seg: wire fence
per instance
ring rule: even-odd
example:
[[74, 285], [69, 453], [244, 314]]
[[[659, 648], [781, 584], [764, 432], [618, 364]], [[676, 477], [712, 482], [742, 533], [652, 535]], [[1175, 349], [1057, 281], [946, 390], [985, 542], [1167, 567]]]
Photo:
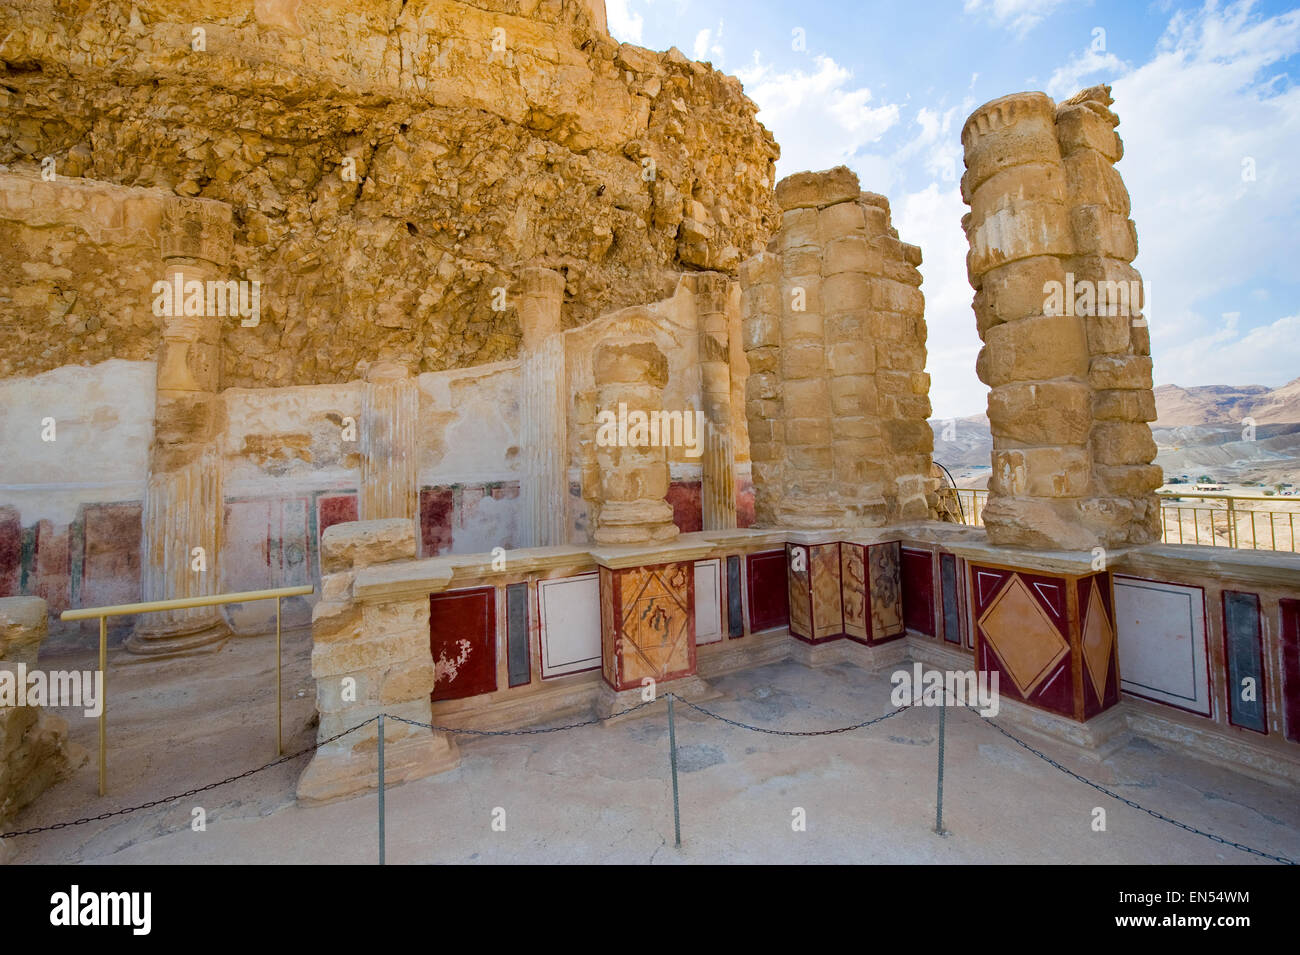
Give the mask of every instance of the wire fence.
[[[667, 701], [668, 710], [676, 844], [680, 846], [680, 816], [677, 779], [677, 749], [673, 724], [673, 704], [680, 703], [704, 717], [744, 731], [783, 737], [817, 737], [847, 733], [880, 724], [920, 705], [914, 701], [880, 715], [841, 727], [815, 730], [785, 730], [759, 726], [726, 717], [670, 692], [613, 714], [556, 726], [503, 730], [485, 730], [437, 725], [390, 714], [379, 714], [326, 739], [242, 773], [177, 794], [83, 818], [1, 833], [0, 840], [33, 835], [97, 822], [170, 803], [225, 786], [292, 761], [377, 722], [379, 773], [379, 851], [381, 865], [385, 857], [384, 818], [384, 720], [450, 734], [486, 737], [527, 736], [563, 732], [599, 724], [645, 709], [661, 701]], [[1107, 796], [1163, 822], [1228, 847], [1284, 865], [1297, 865], [1295, 860], [1236, 842], [1180, 821], [1130, 799], [1066, 767], [985, 716], [978, 719], [1057, 770]], [[940, 706], [935, 833], [948, 835], [942, 826], [945, 718], [948, 706]]]

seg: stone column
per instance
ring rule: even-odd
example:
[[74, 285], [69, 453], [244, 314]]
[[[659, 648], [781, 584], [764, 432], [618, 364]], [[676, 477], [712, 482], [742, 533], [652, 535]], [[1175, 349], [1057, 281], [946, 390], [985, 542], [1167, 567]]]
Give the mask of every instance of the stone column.
[[596, 453], [599, 471], [600, 499], [593, 538], [599, 544], [632, 544], [664, 542], [674, 538], [680, 533], [673, 521], [673, 509], [665, 500], [669, 487], [669, 471], [665, 446], [642, 443], [634, 429], [637, 415], [648, 417], [663, 410], [663, 391], [668, 379], [667, 359], [655, 344], [646, 342], [600, 344], [596, 352], [594, 366], [598, 414], [611, 413], [619, 423], [616, 435], [598, 436]]
[[[164, 315], [163, 341], [158, 355], [155, 425], [143, 517], [142, 599], [148, 601], [211, 595], [221, 592], [220, 554], [224, 513], [220, 460], [217, 443], [224, 426], [224, 405], [219, 393], [222, 323], [233, 319], [216, 313], [206, 293], [206, 282], [224, 280], [232, 246], [232, 214], [228, 204], [207, 200], [178, 198], [164, 204], [161, 227], [162, 277], [175, 291], [170, 315]], [[130, 652], [147, 655], [175, 654], [209, 647], [230, 635], [219, 607], [207, 607], [142, 615], [125, 645]], [[203, 306], [187, 309], [196, 294]]]
[[418, 520], [418, 451], [416, 439], [416, 425], [419, 407], [419, 392], [409, 368], [399, 363], [385, 361], [375, 363], [368, 369], [363, 393], [360, 436], [362, 454], [359, 516], [362, 521], [389, 519]]
[[522, 274], [519, 318], [523, 337], [521, 371], [520, 417], [520, 444], [526, 459], [521, 482], [524, 519], [520, 532], [520, 547], [561, 546], [568, 543], [567, 502], [568, 498], [567, 387], [565, 346], [560, 322], [565, 280], [559, 272], [542, 268], [528, 268]]
[[1114, 304], [1119, 290], [1140, 297], [1140, 280], [1128, 264], [1136, 254], [1136, 233], [1127, 216], [1128, 196], [1112, 165], [1122, 153], [1105, 87], [1083, 93], [1059, 107], [1042, 93], [1020, 93], [995, 100], [972, 113], [963, 130], [967, 170], [962, 181], [963, 195], [972, 208], [963, 221], [970, 246], [968, 265], [978, 329], [985, 344], [976, 367], [981, 379], [990, 386], [989, 415], [994, 444], [989, 502], [982, 515], [994, 544], [1076, 550], [1153, 540], [1159, 533], [1159, 511], [1151, 492], [1161, 481], [1148, 424], [1154, 413], [1145, 323], [1126, 302], [1120, 315], [1101, 314], [1096, 301], [1100, 292]]
[[776, 527], [784, 486], [785, 424], [783, 414], [783, 391], [780, 370], [781, 340], [781, 256], [770, 252], [764, 252], [744, 262], [741, 267], [743, 325], [743, 345], [749, 365], [749, 375], [746, 380], [745, 409], [750, 446], [751, 473], [754, 490], [756, 526]]
[[728, 277], [720, 273], [708, 272], [694, 276], [699, 338], [699, 365], [701, 373], [701, 395], [704, 417], [704, 454], [702, 464], [702, 525], [704, 530], [732, 529], [736, 527], [736, 493], [731, 396], [730, 344], [726, 308], [730, 285]]
[[1161, 539], [1160, 503], [1153, 492], [1163, 484], [1162, 470], [1153, 464], [1157, 450], [1148, 422], [1156, 419], [1147, 319], [1142, 317], [1144, 301], [1141, 276], [1130, 264], [1137, 255], [1137, 241], [1128, 192], [1114, 166], [1123, 156], [1123, 143], [1114, 131], [1120, 120], [1109, 108], [1113, 101], [1108, 86], [1088, 88], [1057, 107], [1056, 124], [1067, 180], [1074, 255], [1067, 264], [1076, 288], [1092, 293], [1092, 306], [1080, 309], [1088, 346], [1093, 418], [1091, 436], [1094, 488], [1101, 502], [1090, 505], [1127, 526], [1111, 536], [1137, 545]]
[[828, 362], [823, 294], [822, 262], [824, 244], [819, 226], [818, 208], [829, 198], [823, 184], [811, 177], [789, 177], [777, 185], [776, 197], [783, 214], [779, 238], [782, 268], [780, 299], [781, 342], [778, 369], [782, 383], [782, 414], [785, 424], [783, 493], [777, 516], [780, 525], [795, 527], [831, 527], [841, 523], [841, 510], [833, 499], [837, 492], [832, 426], [830, 367]]
[[974, 289], [977, 326], [985, 345], [977, 362], [977, 374], [991, 389], [988, 412], [994, 442], [989, 502], [982, 515], [993, 543], [1088, 548], [1096, 538], [1080, 524], [1080, 503], [1090, 491], [1091, 465], [1087, 446], [1091, 423], [1087, 344], [1081, 322], [1073, 315], [1047, 313], [1046, 290], [1052, 282], [1065, 283], [1063, 259], [1072, 251], [1065, 177], [1056, 136], [1054, 103], [1041, 92], [1006, 96], [978, 109], [962, 129], [967, 168], [961, 187], [973, 210], [962, 220], [970, 245], [967, 270]]
[[879, 526], [891, 520], [925, 517], [929, 513], [931, 433], [925, 355], [924, 301], [919, 289], [920, 249], [902, 243], [890, 225], [888, 203], [883, 197], [861, 192], [856, 175], [843, 166], [825, 172], [797, 174], [779, 182], [775, 195], [783, 213], [773, 252], [757, 256], [742, 265], [745, 346], [751, 368], [746, 405], [755, 472], [756, 518], [760, 524], [810, 528]]

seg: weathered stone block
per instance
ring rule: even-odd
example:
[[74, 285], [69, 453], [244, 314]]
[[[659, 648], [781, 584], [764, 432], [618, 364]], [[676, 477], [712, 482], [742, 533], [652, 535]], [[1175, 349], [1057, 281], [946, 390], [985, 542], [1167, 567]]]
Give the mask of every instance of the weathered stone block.
[[385, 562], [414, 559], [417, 553], [415, 521], [402, 519], [349, 522], [331, 525], [321, 537], [321, 563], [323, 572], [345, 571]]
[[1086, 377], [1089, 368], [1087, 345], [1082, 326], [1078, 319], [1068, 316], [1038, 316], [995, 326], [987, 331], [986, 346], [979, 359], [987, 365], [981, 378], [994, 387], [1017, 381], [1043, 381], [1066, 377]]
[[858, 199], [860, 192], [858, 177], [847, 166], [839, 166], [823, 172], [802, 172], [786, 177], [776, 184], [775, 194], [778, 205], [782, 210], [820, 209], [834, 204]]

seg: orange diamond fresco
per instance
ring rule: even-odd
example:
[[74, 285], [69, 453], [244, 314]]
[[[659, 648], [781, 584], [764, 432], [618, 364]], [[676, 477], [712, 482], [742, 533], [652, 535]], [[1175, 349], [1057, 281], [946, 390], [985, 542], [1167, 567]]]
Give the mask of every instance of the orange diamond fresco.
[[1013, 575], [1008, 583], [981, 616], [979, 623], [987, 641], [1024, 697], [1029, 697], [1068, 652], [1068, 644], [1044, 609], [1040, 605], [1018, 575]]

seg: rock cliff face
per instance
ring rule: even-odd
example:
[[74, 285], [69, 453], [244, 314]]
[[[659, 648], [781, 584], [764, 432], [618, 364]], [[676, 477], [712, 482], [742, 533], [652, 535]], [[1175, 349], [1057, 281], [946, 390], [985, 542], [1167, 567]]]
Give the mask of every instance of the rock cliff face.
[[[259, 281], [262, 313], [256, 328], [230, 322], [223, 330], [221, 388], [340, 382], [357, 378], [375, 360], [394, 360], [425, 372], [512, 357], [518, 349], [517, 278], [526, 266], [552, 267], [565, 277], [565, 323], [579, 324], [612, 309], [671, 294], [673, 272], [705, 268], [730, 272], [765, 245], [772, 227], [775, 145], [737, 81], [671, 51], [659, 55], [609, 38], [601, 0], [231, 0], [55, 3], [49, 0], [10, 0], [0, 12], [0, 163], [30, 175], [45, 165], [55, 174], [225, 201], [233, 206], [235, 235], [229, 278]], [[17, 252], [41, 263], [43, 289], [0, 308], [0, 325], [26, 328], [29, 340], [0, 345], [6, 374], [31, 375], [63, 364], [153, 353], [161, 328], [133, 276], [127, 289], [92, 280], [102, 256], [69, 256], [49, 275], [49, 251], [28, 226]], [[92, 287], [103, 293], [67, 298], [66, 289]], [[56, 345], [82, 329], [76, 350]], [[43, 324], [48, 341], [31, 339], [32, 326]], [[145, 273], [158, 265], [138, 255]]]

